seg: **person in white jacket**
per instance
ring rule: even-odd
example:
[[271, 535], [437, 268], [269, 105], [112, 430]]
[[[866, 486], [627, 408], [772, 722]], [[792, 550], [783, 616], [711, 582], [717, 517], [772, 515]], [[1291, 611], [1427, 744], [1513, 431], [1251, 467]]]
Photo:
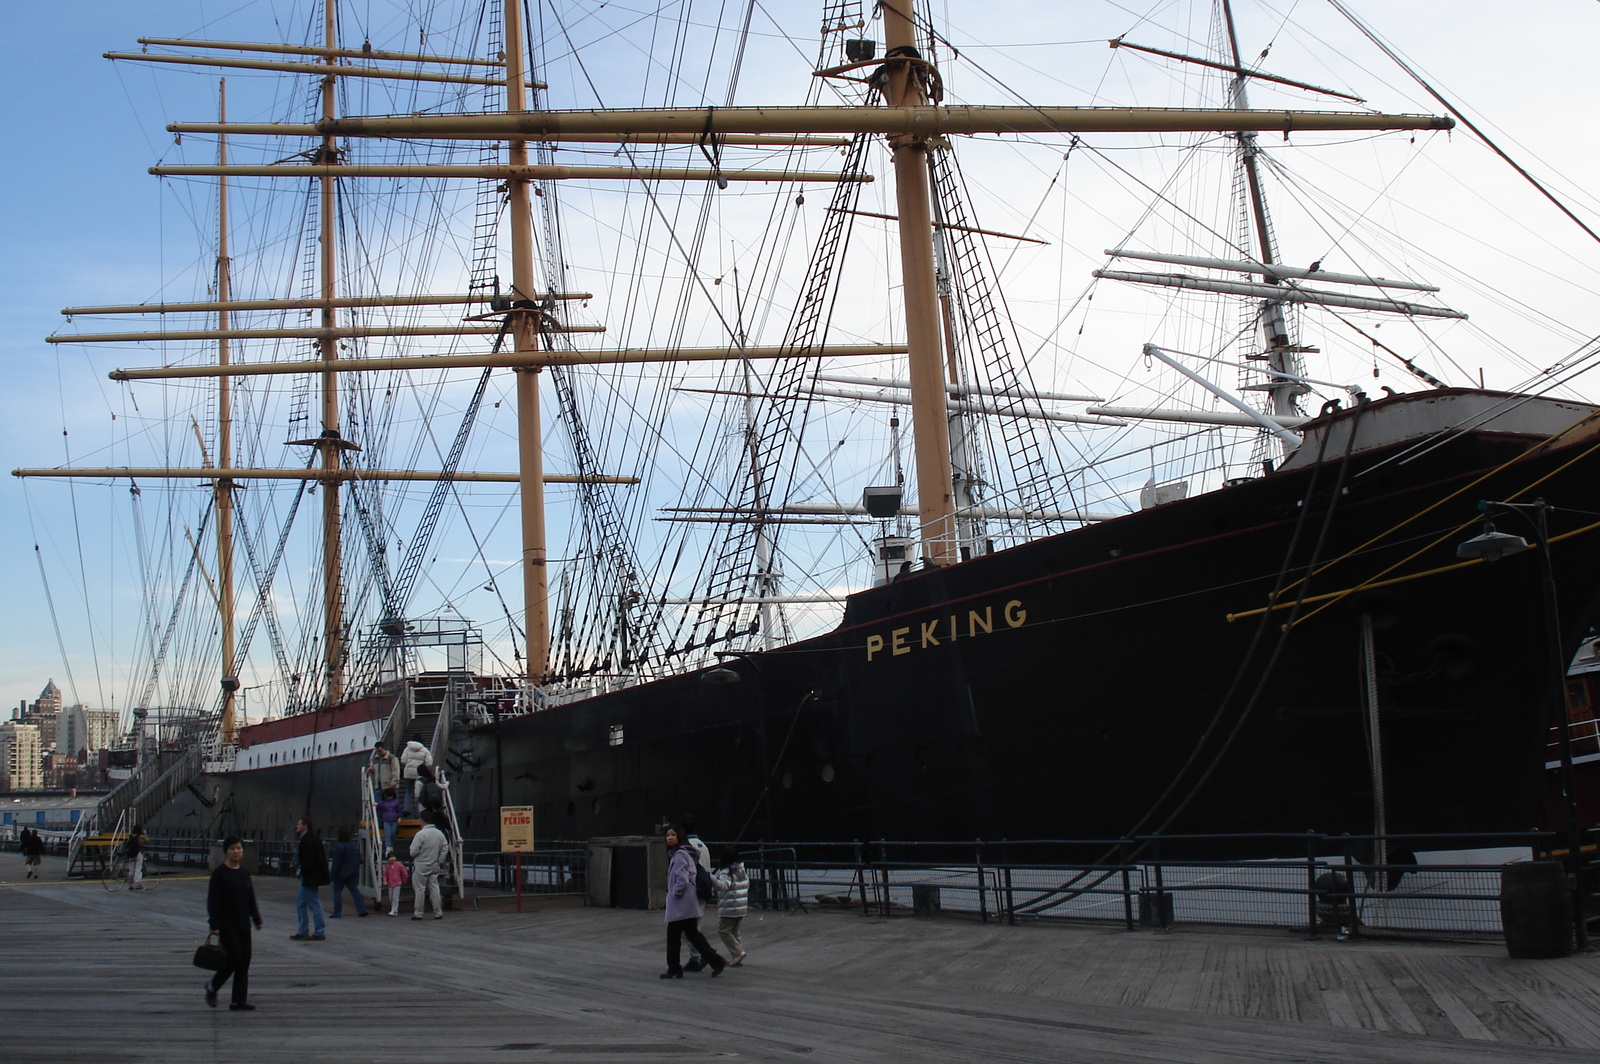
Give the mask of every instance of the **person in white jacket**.
[[729, 847], [720, 853], [724, 870], [712, 874], [713, 883], [717, 891], [718, 933], [730, 956], [729, 966], [740, 966], [747, 955], [743, 947], [740, 926], [748, 910], [749, 876], [736, 850]]
[[424, 825], [411, 840], [410, 850], [413, 861], [412, 882], [415, 902], [412, 920], [423, 920], [427, 902], [431, 901], [435, 919], [443, 919], [440, 879], [445, 867], [447, 844], [444, 834], [433, 823], [433, 815], [425, 810], [418, 814]]
[[412, 812], [418, 808], [414, 793], [421, 766], [433, 767], [433, 759], [428, 747], [416, 740], [411, 740], [406, 743], [400, 757], [401, 771], [403, 783], [401, 793]]

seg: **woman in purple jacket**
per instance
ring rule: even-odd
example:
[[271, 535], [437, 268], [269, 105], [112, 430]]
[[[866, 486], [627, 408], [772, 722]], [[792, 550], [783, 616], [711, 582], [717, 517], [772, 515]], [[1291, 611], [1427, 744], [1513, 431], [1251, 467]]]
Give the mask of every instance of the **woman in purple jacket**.
[[668, 970], [659, 977], [665, 979], [682, 978], [681, 941], [685, 936], [711, 967], [714, 979], [726, 967], [727, 961], [714, 951], [698, 927], [703, 908], [696, 890], [697, 851], [688, 842], [683, 830], [675, 825], [668, 827], [665, 836], [669, 854], [669, 862], [665, 916], [667, 927], [667, 954]]

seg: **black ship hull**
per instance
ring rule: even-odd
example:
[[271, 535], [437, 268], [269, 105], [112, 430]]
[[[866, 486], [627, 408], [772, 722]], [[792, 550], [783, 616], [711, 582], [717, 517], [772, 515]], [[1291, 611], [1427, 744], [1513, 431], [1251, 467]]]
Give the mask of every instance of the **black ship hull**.
[[[1381, 400], [1312, 424], [1298, 456], [1269, 475], [943, 568], [920, 571], [852, 597], [837, 630], [778, 649], [729, 658], [720, 666], [459, 730], [445, 758], [464, 835], [495, 839], [501, 805], [533, 806], [538, 838], [567, 840], [645, 832], [664, 819], [693, 813], [704, 837], [742, 841], [1113, 839], [1135, 834], [1373, 833], [1379, 827], [1368, 719], [1376, 699], [1385, 829], [1391, 834], [1524, 831], [1540, 825], [1546, 735], [1557, 690], [1543, 617], [1542, 561], [1536, 548], [1492, 563], [1458, 560], [1455, 547], [1481, 530], [1479, 500], [1549, 501], [1564, 662], [1600, 610], [1600, 555], [1589, 515], [1600, 513], [1600, 446], [1586, 406], [1450, 390]], [[306, 808], [326, 824], [357, 822], [358, 758], [224, 775], [233, 830], [272, 838]], [[1482, 428], [1434, 436], [1477, 410]]]
[[[1479, 530], [1478, 501], [1548, 499], [1558, 512], [1600, 512], [1600, 477], [1589, 427], [1541, 449], [1539, 440], [1580, 420], [1591, 408], [1553, 403], [1418, 447], [1430, 422], [1469, 402], [1492, 409], [1504, 396], [1446, 392], [1384, 400], [1328, 418], [1306, 441], [1322, 458], [1202, 495], [894, 582], [851, 598], [842, 626], [830, 634], [686, 675], [475, 728], [455, 790], [468, 835], [490, 836], [500, 805], [532, 805], [540, 837], [568, 839], [643, 832], [664, 818], [692, 812], [706, 837], [747, 840], [1118, 838], [1131, 833], [1374, 832], [1376, 812], [1363, 659], [1372, 648], [1388, 833], [1523, 831], [1539, 823], [1544, 740], [1554, 693], [1537, 550], [1492, 563], [1458, 561], [1454, 548]], [[1593, 535], [1575, 534], [1554, 543], [1565, 661], [1594, 617], [1600, 566]], [[1569, 532], [1587, 520], [1553, 520], [1551, 533]]]

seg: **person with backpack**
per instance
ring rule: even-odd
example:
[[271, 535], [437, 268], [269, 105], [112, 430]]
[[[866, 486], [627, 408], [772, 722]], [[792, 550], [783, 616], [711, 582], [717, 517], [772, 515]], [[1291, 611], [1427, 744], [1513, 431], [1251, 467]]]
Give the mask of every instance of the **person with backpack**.
[[[716, 897], [714, 885], [711, 881], [711, 860], [709, 846], [696, 835], [696, 823], [693, 814], [686, 814], [680, 818], [679, 823], [685, 835], [688, 846], [694, 849], [698, 866], [696, 872], [696, 887], [702, 906], [712, 903]], [[692, 947], [690, 957], [684, 968], [687, 972], [697, 972], [703, 969], [706, 963], [700, 951]]]
[[685, 970], [681, 962], [681, 943], [685, 937], [712, 968], [714, 978], [721, 973], [728, 964], [711, 946], [697, 926], [704, 909], [696, 883], [700, 869], [695, 852], [681, 826], [673, 825], [667, 828], [665, 836], [669, 854], [669, 862], [665, 916], [667, 927], [667, 970], [660, 975], [662, 979], [681, 979]]

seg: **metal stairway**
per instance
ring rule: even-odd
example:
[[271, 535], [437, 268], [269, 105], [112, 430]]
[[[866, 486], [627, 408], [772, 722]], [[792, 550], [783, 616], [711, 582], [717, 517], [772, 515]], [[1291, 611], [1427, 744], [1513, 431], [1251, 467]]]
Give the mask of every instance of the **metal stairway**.
[[87, 816], [81, 818], [69, 842], [68, 853], [68, 875], [89, 874], [90, 864], [98, 875], [104, 847], [113, 843], [107, 828], [120, 823], [140, 824], [152, 819], [177, 793], [185, 789], [199, 777], [203, 769], [202, 751], [197, 745], [181, 751], [160, 751], [140, 764], [130, 776], [106, 795]]

